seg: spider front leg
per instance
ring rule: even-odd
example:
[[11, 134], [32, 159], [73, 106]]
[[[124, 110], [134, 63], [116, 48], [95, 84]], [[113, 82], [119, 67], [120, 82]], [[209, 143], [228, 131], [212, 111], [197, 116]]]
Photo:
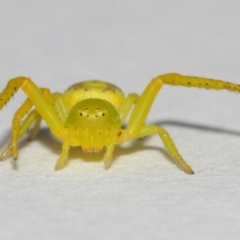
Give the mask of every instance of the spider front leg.
[[35, 107], [41, 116], [45, 121], [48, 125], [54, 135], [57, 136], [62, 134], [61, 130], [64, 130], [64, 125], [57, 112], [56, 107], [54, 103], [54, 99], [51, 94], [49, 90], [45, 91], [44, 91], [36, 86], [31, 80], [31, 79], [24, 77], [16, 77], [18, 78], [11, 79], [8, 83], [6, 87], [0, 95], [0, 109], [4, 108], [3, 107], [8, 101], [18, 90], [20, 87], [25, 92], [31, 102]]
[[139, 98], [134, 109], [132, 113], [126, 130], [124, 130], [122, 135], [119, 139], [119, 142], [125, 142], [133, 139], [138, 138], [145, 136], [154, 134], [158, 134], [161, 138], [169, 153], [180, 167], [186, 172], [193, 175], [193, 171], [191, 168], [183, 159], [179, 153], [175, 145], [167, 131], [160, 127], [154, 126], [143, 126], [150, 109], [156, 96], [163, 85], [163, 81], [159, 78], [154, 78], [151, 82], [147, 87]]
[[[31, 128], [29, 135], [28, 139], [33, 140], [36, 136], [38, 133], [40, 128], [40, 124], [42, 119], [40, 115], [36, 109], [33, 109], [27, 116], [24, 120], [22, 124], [20, 126], [20, 121], [29, 110], [32, 106], [31, 102], [28, 98], [23, 105], [19, 108], [15, 114], [13, 119], [12, 132], [12, 137], [8, 145], [5, 150], [1, 153], [0, 158], [0, 160], [6, 159], [11, 153], [13, 146], [16, 146], [17, 141], [19, 141], [28, 131]], [[66, 110], [63, 105], [62, 102], [62, 94], [56, 93], [53, 94], [53, 97], [49, 90], [46, 88], [41, 88], [41, 90], [44, 94], [49, 100], [51, 102], [53, 102], [53, 98], [54, 96], [54, 100], [57, 112], [59, 113], [61, 119], [65, 120], [67, 115]], [[14, 151], [16, 152], [16, 148]], [[32, 124], [33, 126], [31, 129]]]
[[[0, 157], [0, 159], [3, 159], [8, 156], [11, 150], [12, 150], [12, 154], [15, 160], [16, 159], [17, 159], [18, 154], [17, 145], [17, 141], [25, 135], [31, 125], [35, 122], [34, 126], [30, 134], [29, 138], [32, 139], [36, 136], [37, 132], [38, 133], [41, 120], [41, 117], [35, 108], [30, 114], [29, 113], [23, 123], [22, 123], [20, 127], [20, 122], [23, 117], [27, 114], [32, 107], [33, 105], [30, 99], [28, 98], [27, 98], [20, 108], [17, 111], [14, 116], [12, 124], [12, 137], [10, 142], [8, 146], [3, 152]], [[40, 88], [40, 89], [47, 98], [51, 101], [53, 100], [52, 96], [49, 90], [45, 88]]]
[[[6, 87], [0, 95], [0, 110], [7, 102], [17, 91], [20, 87], [27, 94], [28, 98], [24, 103], [18, 110], [15, 115], [13, 120], [12, 135], [12, 139], [11, 143], [12, 147], [12, 153], [15, 159], [17, 156], [17, 142], [19, 138], [27, 131], [27, 127], [31, 125], [36, 119], [35, 131], [37, 131], [38, 125], [38, 118], [43, 118], [51, 130], [51, 131], [57, 138], [62, 139], [66, 131], [64, 124], [58, 114], [57, 108], [56, 108], [53, 95], [51, 93], [48, 89], [38, 88], [29, 78], [21, 77], [16, 77], [18, 78], [11, 79]], [[36, 110], [39, 115], [34, 119], [28, 118], [20, 128], [20, 121], [25, 114], [30, 110], [32, 106], [35, 106]], [[7, 147], [5, 153], [7, 153]]]
[[137, 101], [139, 97], [137, 94], [133, 93], [132, 93], [127, 96], [129, 97], [127, 97], [122, 105], [119, 110], [119, 114], [122, 124], [123, 124], [127, 117], [132, 107]]
[[240, 92], [240, 85], [235, 83], [227, 82], [222, 80], [214, 79], [199, 77], [182, 75], [177, 73], [170, 73], [162, 75], [161, 75], [155, 78], [161, 81], [165, 84], [177, 86], [193, 87], [200, 88], [216, 90], [226, 90], [232, 92]]
[[159, 127], [153, 126], [155, 127], [143, 126], [143, 124], [146, 118], [154, 100], [158, 92], [164, 84], [179, 86], [195, 87], [200, 88], [219, 90], [226, 90], [236, 92], [240, 92], [240, 85], [220, 80], [198, 77], [190, 76], [186, 76], [175, 73], [171, 73], [167, 74], [161, 75], [153, 79], [147, 87], [139, 98], [130, 118], [127, 128], [123, 133], [119, 139], [119, 144], [132, 139], [140, 137], [146, 135], [159, 134], [163, 141], [170, 154], [183, 169], [184, 170], [189, 173], [194, 173], [188, 165], [187, 165], [179, 154], [174, 144], [169, 135], [165, 130]]

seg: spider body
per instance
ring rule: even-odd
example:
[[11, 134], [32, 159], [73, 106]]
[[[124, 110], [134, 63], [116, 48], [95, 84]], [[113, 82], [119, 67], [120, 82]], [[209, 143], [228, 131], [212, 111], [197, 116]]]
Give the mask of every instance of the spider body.
[[[99, 152], [105, 148], [104, 161], [106, 166], [110, 165], [115, 146], [134, 139], [156, 134], [161, 138], [170, 155], [179, 167], [183, 169], [186, 173], [193, 174], [191, 167], [187, 164], [179, 153], [173, 141], [167, 131], [159, 126], [144, 124], [153, 102], [159, 91], [164, 84], [220, 90], [224, 89], [230, 91], [240, 92], [240, 85], [224, 81], [198, 77], [186, 76], [175, 73], [171, 73], [158, 76], [150, 82], [141, 95], [133, 93], [125, 96], [119, 88], [109, 83], [93, 80], [75, 84], [68, 88], [63, 94], [59, 93], [51, 93], [49, 89], [37, 87], [33, 81], [26, 77], [17, 77], [10, 80], [0, 96], [0, 109], [2, 109], [13, 95], [21, 88], [28, 97], [16, 112], [13, 118], [12, 125], [12, 138], [6, 149], [1, 154], [0, 159], [4, 159], [11, 154], [16, 160], [18, 156], [17, 142], [28, 132], [28, 129], [32, 127], [30, 134], [30, 139], [34, 138], [39, 130], [41, 119], [43, 119], [49, 127], [53, 135], [62, 141], [62, 151], [55, 167], [56, 170], [62, 169], [66, 165], [69, 150], [71, 146], [80, 146], [86, 152]], [[122, 127], [128, 115], [130, 115], [129, 120], [125, 128]]]
[[58, 107], [60, 112], [63, 108], [65, 113], [63, 117], [66, 128], [73, 129], [69, 137], [69, 142], [71, 146], [81, 146], [84, 152], [100, 152], [103, 148], [103, 147], [108, 145], [114, 137], [112, 136], [118, 131], [121, 126], [121, 120], [118, 111], [125, 99], [123, 92], [119, 88], [112, 84], [97, 80], [88, 81], [77, 83], [68, 88], [63, 94], [55, 94], [56, 98], [63, 103]]

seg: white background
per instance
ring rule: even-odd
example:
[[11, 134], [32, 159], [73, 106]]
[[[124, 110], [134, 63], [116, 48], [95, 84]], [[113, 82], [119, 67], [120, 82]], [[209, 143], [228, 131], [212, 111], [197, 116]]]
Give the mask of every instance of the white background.
[[[181, 171], [170, 159], [157, 135], [116, 149], [114, 163], [108, 171], [103, 168], [102, 154], [96, 156], [83, 154], [80, 148], [71, 149], [69, 164], [62, 171], [54, 172], [54, 166], [61, 150], [61, 144], [52, 138], [44, 123], [38, 138], [31, 142], [23, 141], [20, 147], [19, 158], [15, 166], [11, 158], [0, 163], [0, 239], [149, 239], [239, 239], [240, 231], [240, 95], [223, 91], [219, 92], [179, 87], [165, 86], [157, 98], [148, 118], [147, 123], [160, 124], [170, 132], [182, 154], [195, 171], [195, 175], [190, 176]], [[163, 73], [172, 72], [223, 79], [240, 84], [240, 6], [239, 1], [216, 0], [186, 1], [155, 0], [115, 1], [106, 0], [64, 1], [31, 1], [0, 1], [0, 89], [2, 90], [10, 78], [21, 75], [31, 77], [39, 87], [48, 87], [53, 91], [62, 91], [75, 82], [88, 79], [101, 79], [109, 81], [119, 86], [127, 93], [134, 92], [141, 93], [150, 80], [155, 76]], [[24, 100], [24, 95], [20, 90], [0, 113], [0, 150], [4, 149], [10, 136], [11, 120], [15, 110]]]

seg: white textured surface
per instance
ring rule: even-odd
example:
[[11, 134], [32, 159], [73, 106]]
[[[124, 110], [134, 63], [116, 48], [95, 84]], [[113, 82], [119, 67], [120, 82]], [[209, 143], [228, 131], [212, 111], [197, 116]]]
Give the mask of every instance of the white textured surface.
[[[69, 164], [63, 171], [55, 172], [54, 165], [60, 150], [60, 144], [53, 140], [44, 126], [37, 140], [30, 143], [24, 142], [21, 147], [19, 160], [14, 168], [12, 160], [0, 162], [0, 239], [154, 239], [240, 239], [240, 113], [240, 95], [223, 92], [167, 87], [163, 88], [152, 109], [147, 122], [162, 124], [173, 136], [181, 153], [197, 173], [193, 176], [188, 176], [178, 169], [170, 160], [161, 142], [156, 136], [142, 141], [136, 141], [131, 148], [119, 147], [115, 153], [116, 158], [111, 170], [105, 171], [100, 156], [85, 155], [78, 149], [72, 149]], [[239, 2], [235, 1], [120, 1], [44, 1], [32, 2], [26, 1], [8, 1], [0, 3], [0, 27], [1, 31], [0, 52], [0, 90], [4, 87], [9, 78], [20, 75], [30, 76], [40, 86], [49, 87], [54, 91], [62, 91], [71, 84], [77, 81], [92, 78], [106, 79], [122, 87], [124, 91], [140, 93], [153, 76], [158, 74], [175, 71], [186, 74], [220, 78], [240, 83], [240, 73], [239, 69], [240, 57]], [[4, 110], [0, 112], [0, 148], [3, 149], [10, 134], [11, 119], [14, 111], [24, 99], [24, 95], [19, 92]]]

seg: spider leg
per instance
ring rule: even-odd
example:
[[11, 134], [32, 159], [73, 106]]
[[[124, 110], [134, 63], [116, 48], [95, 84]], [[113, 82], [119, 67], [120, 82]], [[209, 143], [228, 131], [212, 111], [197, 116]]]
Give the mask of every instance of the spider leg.
[[[36, 109], [34, 109], [29, 113], [24, 121], [21, 125], [19, 131], [19, 139], [29, 130], [32, 124], [34, 124], [34, 125], [30, 132], [29, 136], [29, 140], [33, 140], [35, 138], [39, 131], [42, 118]], [[62, 94], [58, 93], [54, 93], [53, 96], [55, 100], [55, 104], [58, 114], [59, 112], [60, 117], [64, 122], [67, 116], [67, 111], [62, 100]], [[49, 90], [45, 88], [41, 88], [42, 91], [45, 91], [45, 95], [51, 100], [52, 99]]]
[[[66, 109], [62, 100], [62, 94], [58, 93], [54, 93], [53, 96], [55, 101], [54, 101], [56, 109], [61, 119], [65, 122], [67, 115], [68, 114]], [[42, 119], [36, 109], [35, 109], [30, 113], [34, 116], [35, 120], [34, 125], [30, 132], [29, 139], [29, 140], [33, 140], [36, 136], [38, 133], [40, 128], [40, 124]], [[45, 88], [41, 88], [44, 92], [45, 90], [45, 94], [49, 99], [51, 102], [52, 100], [51, 94], [49, 90]], [[32, 124], [31, 122], [31, 124], [27, 124], [25, 133], [28, 129], [29, 129]], [[23, 122], [22, 126], [24, 124]], [[21, 128], [20, 131], [21, 133]]]
[[[23, 126], [25, 129], [29, 129], [30, 128], [32, 124], [34, 124], [32, 130], [31, 128], [30, 133], [28, 138], [29, 140], [33, 140], [37, 135], [40, 129], [41, 120], [43, 119], [41, 117], [35, 108], [30, 114], [32, 114], [34, 118], [34, 123], [29, 124], [25, 127]], [[22, 126], [24, 123], [20, 126], [20, 131], [19, 135], [20, 135], [19, 137], [21, 138], [21, 128]], [[26, 132], [28, 130], [24, 131]], [[28, 119], [28, 116], [27, 117]], [[23, 134], [24, 136], [24, 133]]]
[[168, 74], [160, 75], [153, 79], [147, 87], [139, 98], [132, 113], [127, 127], [129, 136], [136, 136], [138, 133], [146, 118], [154, 100], [158, 92], [164, 84], [193, 87], [204, 88], [208, 89], [221, 90], [225, 89], [226, 90], [236, 92], [240, 92], [240, 85], [220, 80], [217, 80], [206, 78], [197, 77], [181, 75], [176, 73], [170, 73]]
[[[27, 120], [23, 126], [21, 131], [20, 121], [29, 111], [32, 107], [33, 105], [30, 99], [28, 98], [27, 98], [20, 108], [17, 111], [14, 116], [12, 126], [12, 141], [11, 139], [12, 151], [13, 156], [16, 160], [18, 154], [17, 147], [17, 142], [26, 132], [30, 126], [30, 121], [29, 123], [30, 118], [27, 118], [28, 122]], [[30, 138], [34, 138], [38, 132], [39, 130], [39, 126], [41, 121], [41, 117], [37, 111], [35, 108], [36, 111], [31, 113], [33, 114], [29, 117], [34, 117], [35, 123], [33, 130], [30, 135]], [[45, 88], [40, 88], [40, 89], [47, 98], [53, 103], [53, 99], [51, 94], [49, 90]], [[56, 110], [57, 110], [55, 104], [54, 105]]]
[[175, 73], [171, 73], [167, 74], [161, 75], [155, 78], [160, 80], [165, 84], [179, 86], [192, 87], [209, 89], [218, 90], [226, 90], [236, 92], [240, 92], [240, 85], [238, 84], [228, 82], [221, 80], [206, 78], [192, 76], [188, 76], [182, 75]]
[[134, 103], [135, 106], [131, 115], [126, 129], [121, 129], [118, 133], [115, 140], [113, 139], [112, 143], [106, 146], [106, 151], [104, 157], [105, 166], [108, 167], [111, 163], [112, 155], [115, 145], [134, 139], [138, 135], [147, 116], [153, 102], [158, 92], [163, 84], [161, 80], [156, 79], [151, 82], [140, 96], [134, 94], [130, 95], [125, 101], [125, 105], [122, 106], [120, 110], [120, 115], [124, 120]]
[[[20, 122], [23, 117], [28, 113], [32, 106], [32, 103], [29, 98], [27, 98], [20, 108], [17, 110], [14, 116], [12, 123], [12, 135], [11, 144], [10, 142], [12, 149], [12, 154], [15, 160], [16, 158], [17, 160], [18, 153], [17, 146], [17, 142], [20, 136], [19, 137], [20, 129]], [[22, 131], [22, 134], [24, 134], [24, 131]]]
[[[42, 119], [40, 115], [37, 110], [38, 109], [33, 109], [27, 116], [24, 120], [23, 122], [16, 132], [15, 135], [17, 134], [17, 140], [18, 140], [23, 137], [28, 130], [31, 126], [33, 124], [34, 124], [33, 128], [31, 130], [29, 137], [31, 141], [36, 135], [39, 131], [40, 123]], [[59, 170], [63, 168], [66, 164], [67, 160], [67, 157], [70, 146], [65, 142], [62, 147], [62, 152], [56, 164], [55, 169], [55, 170]], [[55, 102], [57, 110], [61, 118], [66, 119], [66, 115], [65, 113], [66, 109], [62, 107], [61, 102], [61, 94], [56, 94], [54, 93], [53, 95], [56, 100]], [[5, 158], [9, 156], [13, 147], [14, 144], [12, 140], [11, 140], [8, 146], [3, 152], [0, 156], [0, 160]], [[20, 111], [22, 113], [21, 108], [25, 108], [22, 105], [16, 113], [14, 117], [18, 124], [19, 125], [20, 120], [17, 120]], [[50, 98], [50, 93], [48, 89], [40, 89]], [[25, 101], [28, 102], [29, 98]], [[21, 118], [25, 115], [23, 115], [19, 118]]]
[[106, 147], [106, 151], [104, 155], [104, 162], [105, 168], [108, 168], [111, 164], [112, 156], [114, 149], [116, 145], [116, 143], [112, 143]]
[[145, 130], [146, 135], [156, 134], [157, 132], [162, 139], [169, 152], [185, 171], [189, 173], [193, 173], [190, 167], [185, 163], [180, 155], [178, 155], [178, 152], [169, 135], [165, 130], [159, 127], [150, 127], [144, 128], [143, 125], [149, 112], [155, 98], [161, 87], [165, 84], [180, 86], [196, 87], [201, 88], [220, 90], [224, 89], [229, 91], [240, 92], [240, 85], [224, 81], [198, 77], [186, 76], [175, 73], [171, 73], [158, 76], [152, 80], [143, 92], [138, 99], [131, 115], [126, 129], [122, 131], [122, 133], [117, 142], [118, 145], [126, 141], [128, 141], [141, 136]]
[[121, 118], [122, 124], [123, 124], [132, 107], [137, 101], [139, 97], [137, 94], [133, 93], [131, 94], [129, 94], [128, 97], [127, 97], [122, 105], [119, 110], [120, 120]]
[[0, 95], [0, 110], [7, 102], [18, 90], [20, 87], [25, 92], [28, 98], [24, 103], [18, 110], [15, 115], [13, 120], [12, 137], [12, 154], [15, 159], [17, 158], [17, 141], [19, 138], [20, 121], [23, 116], [30, 110], [33, 105], [40, 115], [45, 121], [49, 127], [52, 133], [58, 138], [63, 139], [68, 136], [68, 132], [64, 125], [63, 121], [61, 119], [58, 114], [58, 109], [56, 108], [55, 101], [54, 97], [48, 89], [41, 89], [36, 86], [29, 78], [23, 77], [16, 77], [18, 78], [11, 79], [3, 91]]
[[[34, 126], [30, 133], [29, 139], [31, 140], [35, 137], [39, 130], [40, 120], [41, 122], [41, 117], [37, 111], [36, 109], [35, 109], [31, 111], [24, 120], [20, 127], [18, 132], [17, 135], [17, 140], [20, 140], [25, 134], [34, 122]], [[6, 158], [11, 154], [12, 148], [12, 139], [11, 139], [6, 149], [2, 152], [0, 156], [0, 160], [2, 160]]]
[[[67, 113], [63, 103], [61, 99], [62, 95], [63, 94], [57, 93], [50, 94], [52, 93], [46, 88], [40, 88], [44, 93], [44, 95], [50, 100], [48, 101], [53, 102], [54, 99], [54, 105], [61, 119], [65, 122], [66, 116], [67, 118]], [[35, 109], [29, 114], [32, 114], [34, 116], [35, 120], [34, 125], [30, 132], [29, 139], [29, 140], [33, 140], [36, 136], [38, 133], [40, 128], [40, 124], [42, 119], [40, 115], [36, 109]], [[22, 126], [20, 127], [25, 127], [23, 128], [27, 130], [25, 132], [28, 130], [33, 123], [33, 121], [30, 125], [27, 120], [26, 125], [26, 127]], [[21, 133], [21, 128], [20, 131]], [[31, 117], [30, 115], [29, 117]]]
[[16, 77], [18, 78], [11, 79], [8, 83], [6, 87], [0, 95], [0, 110], [7, 102], [18, 90], [20, 87], [25, 92], [31, 102], [36, 108], [39, 113], [48, 125], [52, 132], [55, 136], [60, 138], [64, 134], [65, 128], [63, 123], [58, 114], [56, 107], [54, 103], [54, 99], [52, 95], [48, 89], [42, 90], [35, 85], [29, 78], [23, 77]]
[[[123, 124], [132, 107], [137, 101], [139, 97], [137, 94], [133, 93], [131, 94], [129, 94], [122, 105], [119, 110], [119, 114], [122, 124]], [[113, 142], [107, 146], [106, 147], [106, 151], [104, 156], [104, 160], [105, 168], [107, 168], [111, 165], [112, 155], [116, 144], [113, 140]]]
[[63, 122], [65, 122], [68, 115], [68, 111], [69, 112], [67, 109], [63, 99], [63, 95], [60, 93], [54, 93], [53, 96], [54, 100], [57, 110], [58, 114]]
[[163, 83], [161, 79], [156, 79], [152, 80], [143, 92], [139, 97], [133, 110], [128, 123], [127, 125], [127, 129], [123, 133], [119, 139], [119, 142], [123, 141], [124, 142], [126, 141], [125, 138], [128, 139], [135, 138], [139, 132], [142, 126], [145, 121], [148, 114], [155, 98], [159, 91], [163, 85]]
[[194, 173], [190, 166], [187, 164], [179, 153], [177, 149], [175, 144], [169, 134], [166, 130], [159, 126], [151, 125], [144, 125], [140, 130], [140, 131], [136, 137], [137, 138], [139, 138], [155, 134], [158, 134], [159, 136], [162, 140], [164, 144], [170, 155], [177, 164], [182, 169], [187, 173], [189, 174], [193, 174]]
[[66, 165], [67, 161], [68, 154], [70, 147], [70, 146], [67, 141], [64, 141], [62, 147], [62, 151], [60, 156], [55, 166], [55, 170], [59, 170], [63, 168]]
[[[18, 142], [28, 131], [31, 127], [33, 125], [32, 129], [30, 130], [29, 139], [29, 140], [33, 140], [36, 136], [38, 133], [40, 128], [40, 124], [42, 119], [40, 115], [36, 109], [33, 109], [27, 116], [24, 120], [20, 127], [18, 126], [20, 121], [20, 120], [16, 118], [19, 118], [19, 111], [21, 115], [21, 109], [22, 105], [17, 112], [16, 112], [14, 117], [15, 121], [14, 122], [18, 121], [17, 122], [17, 127], [18, 133], [15, 132], [15, 136], [16, 134]], [[60, 101], [61, 94], [55, 93], [52, 95], [54, 96], [55, 102], [59, 114], [64, 120], [66, 117], [66, 110], [61, 106], [65, 106], [61, 103], [61, 99]], [[8, 157], [11, 153], [12, 148], [13, 144], [11, 139], [8, 145], [5, 150], [1, 153], [0, 157], [0, 161]], [[41, 88], [42, 91], [46, 93], [44, 94], [51, 100], [50, 94], [48, 89], [44, 88]], [[20, 118], [21, 118], [25, 117], [24, 116], [23, 114]], [[14, 128], [12, 128], [12, 131], [14, 131]]]

